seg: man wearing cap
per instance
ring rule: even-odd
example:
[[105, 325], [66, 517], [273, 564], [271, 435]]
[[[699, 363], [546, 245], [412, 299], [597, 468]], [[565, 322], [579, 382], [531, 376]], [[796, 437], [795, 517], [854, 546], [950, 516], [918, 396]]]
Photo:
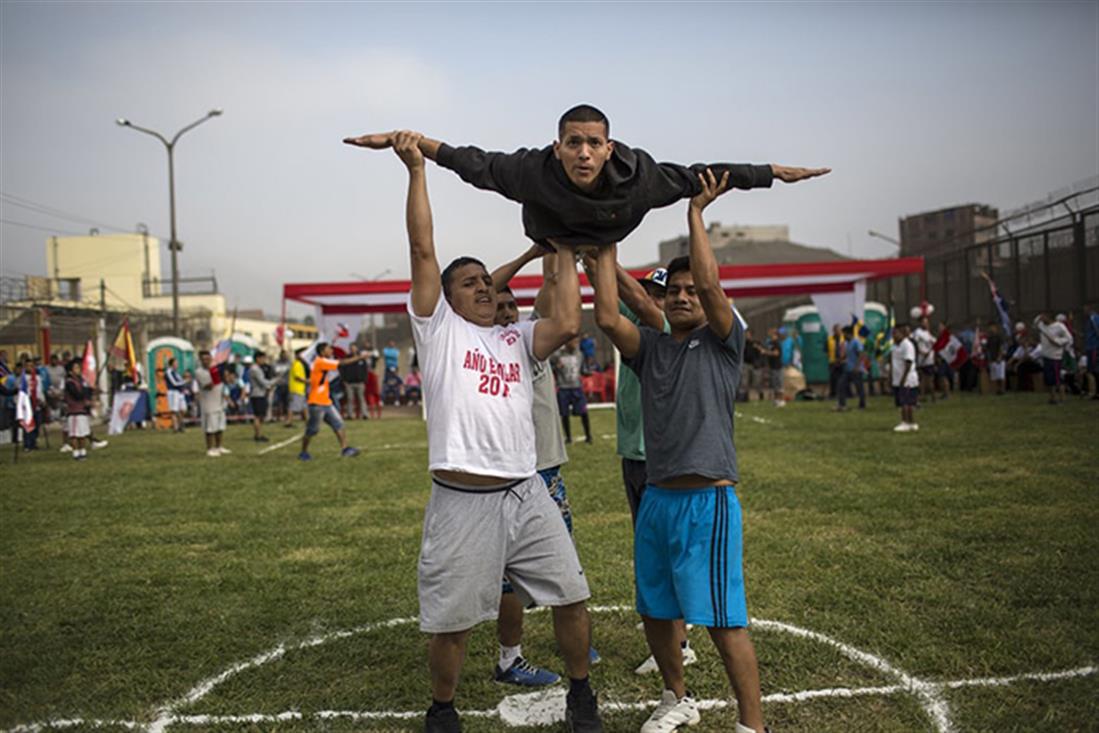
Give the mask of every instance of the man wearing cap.
[[597, 324], [608, 334], [622, 354], [624, 364], [638, 375], [644, 407], [647, 485], [636, 520], [634, 561], [638, 612], [642, 615], [648, 640], [663, 678], [664, 688], [660, 704], [641, 728], [642, 733], [662, 733], [700, 721], [699, 706], [686, 689], [681, 651], [675, 629], [675, 620], [706, 626], [721, 657], [737, 700], [736, 733], [764, 733], [757, 659], [749, 636], [742, 559], [741, 518], [736, 489], [739, 478], [733, 435], [735, 401], [739, 384], [746, 326], [722, 290], [717, 266], [702, 217], [702, 210], [728, 187], [727, 175], [718, 182], [709, 170], [689, 207], [690, 255], [669, 262], [664, 309], [672, 332], [667, 333], [633, 324], [618, 311], [615, 271], [616, 246], [599, 249], [595, 271], [595, 313]]
[[[617, 453], [621, 458], [622, 480], [634, 525], [647, 482], [646, 461], [641, 385], [635, 372], [629, 368], [619, 369], [616, 384], [616, 419]], [[670, 328], [663, 311], [668, 272], [662, 267], [651, 270], [637, 281], [620, 266], [616, 264], [616, 280], [619, 293], [619, 312], [633, 324], [647, 326], [669, 334]], [[677, 639], [680, 645], [684, 665], [694, 664], [698, 657], [689, 644], [686, 626], [681, 618], [675, 621]], [[634, 670], [639, 676], [659, 672], [655, 657], [651, 655]]]

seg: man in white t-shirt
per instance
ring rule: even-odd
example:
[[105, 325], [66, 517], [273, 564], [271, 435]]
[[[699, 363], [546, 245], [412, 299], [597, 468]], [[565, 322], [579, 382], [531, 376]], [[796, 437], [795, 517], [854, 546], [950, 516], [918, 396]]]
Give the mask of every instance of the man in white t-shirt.
[[926, 315], [920, 318], [919, 325], [913, 332], [905, 334], [913, 344], [916, 352], [916, 358], [915, 367], [918, 373], [917, 380], [920, 393], [934, 402], [936, 398], [935, 393], [935, 357], [934, 346], [936, 339], [931, 332], [929, 319]]
[[911, 432], [916, 431], [920, 428], [913, 417], [920, 383], [920, 378], [916, 370], [917, 358], [916, 348], [912, 340], [907, 337], [909, 328], [906, 324], [896, 324], [893, 329], [894, 347], [891, 351], [891, 381], [894, 393], [896, 406], [901, 409], [901, 422], [894, 428], [894, 432]]
[[1064, 401], [1064, 385], [1061, 378], [1061, 369], [1063, 356], [1066, 349], [1071, 347], [1073, 338], [1067, 327], [1061, 322], [1052, 318], [1049, 313], [1039, 313], [1034, 322], [1040, 333], [1040, 345], [1044, 382], [1049, 394], [1049, 404], [1057, 404]]
[[226, 425], [226, 420], [223, 387], [219, 371], [213, 363], [212, 356], [208, 350], [199, 351], [200, 367], [195, 370], [195, 380], [198, 386], [197, 399], [200, 410], [208, 457], [217, 457], [232, 452], [221, 444]]
[[585, 602], [591, 593], [560, 512], [536, 471], [535, 433], [532, 418], [534, 366], [580, 331], [579, 283], [572, 248], [559, 247], [556, 300], [552, 314], [537, 321], [495, 326], [496, 294], [491, 276], [482, 263], [471, 257], [459, 257], [441, 272], [435, 252], [424, 162], [417, 132], [396, 132], [394, 150], [409, 170], [407, 217], [412, 278], [408, 308], [423, 379], [433, 491], [425, 513], [418, 579], [421, 630], [430, 634], [429, 661], [433, 702], [425, 717], [425, 733], [452, 733], [462, 729], [453, 701], [470, 631], [478, 623], [498, 617], [501, 577], [506, 577], [523, 600], [552, 608], [556, 638], [570, 679], [565, 715], [567, 728], [577, 733], [602, 733], [595, 695], [588, 681], [590, 624]]

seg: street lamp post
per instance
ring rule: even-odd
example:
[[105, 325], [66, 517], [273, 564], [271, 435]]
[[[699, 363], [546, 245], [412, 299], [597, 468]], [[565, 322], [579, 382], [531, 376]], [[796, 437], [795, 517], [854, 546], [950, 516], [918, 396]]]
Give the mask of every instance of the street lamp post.
[[120, 118], [115, 121], [120, 126], [130, 128], [157, 138], [165, 147], [168, 155], [170, 220], [170, 237], [169, 248], [171, 256], [172, 284], [172, 316], [173, 334], [179, 337], [179, 276], [177, 254], [181, 247], [177, 239], [176, 224], [174, 180], [174, 148], [181, 136], [185, 133], [211, 118], [222, 115], [223, 111], [220, 107], [211, 110], [203, 117], [179, 130], [170, 141], [158, 132], [134, 124], [126, 118]]

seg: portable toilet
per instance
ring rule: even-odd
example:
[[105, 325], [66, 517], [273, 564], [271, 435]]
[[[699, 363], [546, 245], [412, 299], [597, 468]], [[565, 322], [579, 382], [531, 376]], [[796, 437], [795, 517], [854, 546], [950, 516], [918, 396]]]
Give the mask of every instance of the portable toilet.
[[801, 338], [801, 351], [802, 371], [808, 384], [827, 384], [829, 380], [829, 369], [826, 346], [827, 335], [816, 307], [812, 305], [805, 305], [786, 310], [783, 317], [783, 324], [788, 328], [795, 327]]
[[883, 304], [876, 302], [865, 302], [863, 322], [869, 333], [864, 340], [866, 351], [871, 357], [870, 379], [877, 379], [881, 377], [881, 365], [876, 357], [888, 351], [892, 345], [889, 340], [890, 321], [888, 308]]
[[230, 340], [231, 353], [235, 362], [243, 362], [245, 357], [254, 357], [254, 355], [260, 348], [258, 343], [251, 336], [238, 332], [233, 334]]
[[167, 428], [172, 425], [167, 400], [167, 385], [164, 372], [170, 358], [175, 358], [178, 372], [182, 375], [186, 372], [193, 372], [197, 365], [196, 352], [192, 343], [184, 339], [173, 337], [160, 337], [148, 343], [146, 351], [146, 370], [150, 401], [158, 428]]

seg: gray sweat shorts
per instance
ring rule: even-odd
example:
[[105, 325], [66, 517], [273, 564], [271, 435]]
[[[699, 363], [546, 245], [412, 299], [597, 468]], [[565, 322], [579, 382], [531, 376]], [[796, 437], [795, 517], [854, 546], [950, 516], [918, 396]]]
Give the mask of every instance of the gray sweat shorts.
[[532, 603], [545, 607], [563, 606], [589, 599], [591, 592], [560, 510], [538, 474], [500, 489], [446, 485], [434, 480], [425, 515], [418, 576], [421, 631], [428, 633], [460, 632], [498, 616], [501, 577], [506, 577], [525, 606]]

